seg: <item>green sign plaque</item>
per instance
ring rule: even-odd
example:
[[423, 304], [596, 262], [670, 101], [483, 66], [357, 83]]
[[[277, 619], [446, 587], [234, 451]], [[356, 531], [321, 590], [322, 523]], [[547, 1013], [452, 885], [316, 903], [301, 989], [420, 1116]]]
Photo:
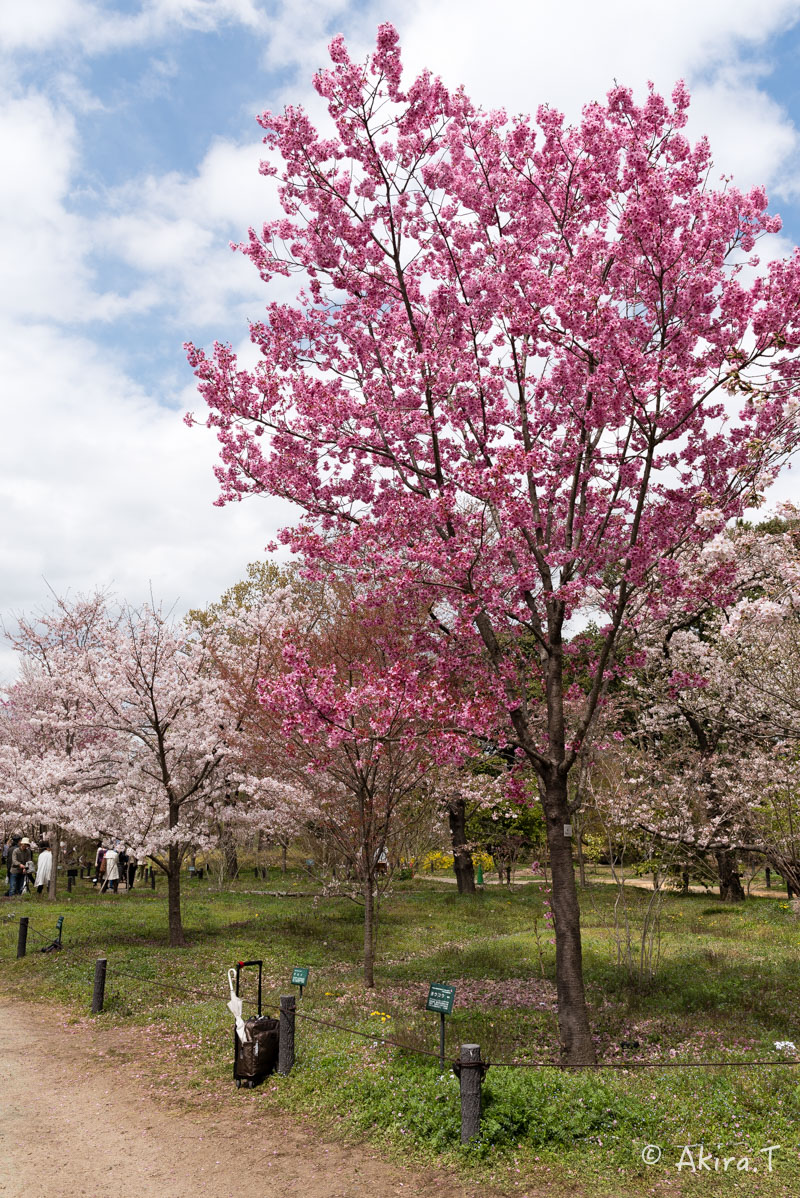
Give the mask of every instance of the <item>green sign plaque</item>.
[[440, 1013], [450, 1015], [452, 1011], [455, 994], [455, 987], [433, 983], [431, 982], [426, 1006], [426, 1010]]
[[309, 973], [309, 968], [296, 967], [293, 970], [291, 978], [291, 984], [303, 986], [307, 985]]

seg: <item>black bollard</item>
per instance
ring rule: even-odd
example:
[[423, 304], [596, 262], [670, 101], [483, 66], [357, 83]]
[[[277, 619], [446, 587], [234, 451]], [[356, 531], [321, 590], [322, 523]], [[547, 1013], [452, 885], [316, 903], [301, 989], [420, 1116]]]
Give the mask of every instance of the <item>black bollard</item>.
[[95, 1014], [103, 1011], [107, 962], [107, 958], [98, 958], [96, 962], [94, 980], [94, 985], [92, 1003], [92, 1013]]
[[481, 1062], [481, 1054], [479, 1045], [473, 1044], [461, 1044], [459, 1068], [461, 1103], [461, 1141], [464, 1145], [480, 1133], [481, 1103], [481, 1085], [484, 1068]]
[[156, 878], [154, 869], [150, 869], [150, 882], [151, 890], [155, 891], [156, 887]]
[[19, 927], [17, 951], [17, 959], [25, 957], [26, 953], [27, 937], [28, 931], [29, 917], [21, 917], [19, 923]]
[[67, 886], [68, 892], [71, 892], [73, 888], [74, 877], [73, 877], [72, 873], [68, 873], [67, 880]]
[[295, 1021], [296, 999], [294, 995], [280, 997], [279, 1036], [279, 1049], [278, 1072], [283, 1075], [288, 1075], [293, 1067], [295, 1056]]

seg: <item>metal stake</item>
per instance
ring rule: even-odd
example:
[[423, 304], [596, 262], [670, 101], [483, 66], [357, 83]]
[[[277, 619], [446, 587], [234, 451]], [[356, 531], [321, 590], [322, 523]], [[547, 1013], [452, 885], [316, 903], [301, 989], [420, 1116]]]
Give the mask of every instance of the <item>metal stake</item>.
[[444, 1012], [439, 1012], [440, 1022], [439, 1050], [440, 1064], [440, 1073], [445, 1073], [445, 1016]]

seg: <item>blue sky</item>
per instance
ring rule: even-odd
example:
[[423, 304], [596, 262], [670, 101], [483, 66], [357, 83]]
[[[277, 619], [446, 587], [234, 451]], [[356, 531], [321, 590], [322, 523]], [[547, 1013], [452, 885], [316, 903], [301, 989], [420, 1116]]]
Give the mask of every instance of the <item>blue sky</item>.
[[[343, 31], [357, 53], [367, 53], [379, 22], [392, 19], [400, 31], [408, 70], [429, 66], [485, 104], [527, 112], [546, 99], [573, 115], [617, 80], [641, 89], [650, 77], [662, 91], [686, 77], [694, 96], [692, 133], [708, 133], [719, 168], [742, 185], [765, 182], [786, 223], [780, 253], [800, 238], [800, 0], [675, 0], [668, 8], [620, 0], [574, 0], [559, 7], [536, 0], [368, 2], [227, 0], [37, 0], [0, 6], [0, 323], [0, 397], [5, 435], [0, 442], [0, 613], [5, 621], [46, 601], [46, 582], [58, 592], [110, 585], [135, 601], [152, 592], [180, 609], [209, 601], [243, 572], [290, 513], [267, 500], [214, 509], [213, 440], [181, 423], [183, 410], [197, 406], [182, 342], [245, 341], [247, 317], [257, 316], [266, 296], [251, 266], [227, 247], [275, 208], [270, 184], [258, 175], [260, 140], [254, 114], [292, 101], [318, 105], [308, 83], [332, 33]], [[0, 677], [13, 674], [13, 661], [0, 653]], [[780, 483], [781, 494], [792, 495], [789, 478]]]

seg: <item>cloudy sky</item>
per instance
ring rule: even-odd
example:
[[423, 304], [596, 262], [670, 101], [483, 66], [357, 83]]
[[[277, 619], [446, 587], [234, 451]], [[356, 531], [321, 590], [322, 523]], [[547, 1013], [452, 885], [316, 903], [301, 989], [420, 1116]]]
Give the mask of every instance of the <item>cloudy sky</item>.
[[[429, 67], [485, 104], [525, 112], [546, 99], [575, 116], [583, 102], [603, 95], [614, 79], [641, 89], [649, 78], [663, 91], [685, 77], [694, 95], [693, 131], [709, 133], [720, 173], [733, 173], [740, 186], [763, 181], [784, 221], [787, 246], [800, 238], [800, 0], [674, 0], [668, 7], [631, 0], [492, 0], [382, 0], [355, 4], [331, 0], [0, 0], [0, 405], [0, 614], [6, 623], [46, 602], [48, 590], [80, 592], [105, 584], [137, 602], [152, 592], [180, 610], [212, 600], [258, 556], [288, 512], [264, 499], [215, 509], [214, 440], [182, 423], [184, 410], [198, 406], [181, 343], [240, 342], [266, 298], [252, 266], [227, 248], [273, 208], [269, 182], [258, 175], [260, 142], [255, 113], [291, 102], [315, 103], [308, 84], [332, 34], [343, 31], [356, 51], [367, 53], [379, 22], [391, 19], [400, 30], [407, 68]], [[0, 680], [14, 673], [13, 656], [0, 650]]]

